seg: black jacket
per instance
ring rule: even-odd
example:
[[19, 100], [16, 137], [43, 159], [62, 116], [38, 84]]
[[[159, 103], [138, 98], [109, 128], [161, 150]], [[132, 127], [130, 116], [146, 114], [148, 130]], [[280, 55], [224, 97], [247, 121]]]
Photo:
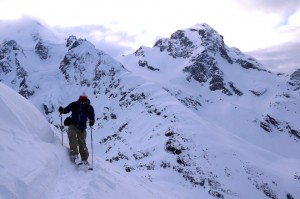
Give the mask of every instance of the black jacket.
[[[70, 112], [72, 112], [72, 124], [76, 126], [77, 128], [81, 130], [85, 130], [87, 127], [87, 119], [91, 120], [95, 120], [94, 108], [88, 103], [89, 104], [82, 104], [80, 100], [79, 100], [69, 104], [68, 106], [64, 108], [64, 114], [66, 114]], [[88, 101], [89, 103], [89, 100]]]

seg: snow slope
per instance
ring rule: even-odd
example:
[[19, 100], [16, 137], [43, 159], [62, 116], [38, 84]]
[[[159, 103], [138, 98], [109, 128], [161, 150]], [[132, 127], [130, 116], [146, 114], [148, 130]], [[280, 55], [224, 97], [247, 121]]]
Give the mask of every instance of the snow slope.
[[[132, 54], [121, 58], [122, 63], [134, 74], [147, 80], [158, 84], [176, 98], [184, 105], [201, 117], [248, 141], [255, 145], [289, 157], [294, 155], [298, 158], [300, 157], [296, 154], [291, 155], [291, 152], [296, 150], [299, 146], [300, 130], [299, 121], [300, 108], [299, 99], [299, 89], [292, 84], [288, 75], [284, 74], [278, 75], [266, 70], [263, 66], [252, 57], [244, 54], [236, 48], [230, 48], [226, 46], [221, 35], [206, 24], [198, 24], [190, 28], [177, 31], [168, 38], [157, 41], [153, 48], [142, 47]], [[263, 135], [264, 130], [260, 127], [264, 125], [269, 126], [265, 130], [269, 132], [283, 132], [269, 137], [265, 139], [260, 139]], [[283, 126], [290, 126], [298, 132], [294, 138], [298, 142], [289, 141], [293, 134]], [[279, 126], [274, 125], [273, 129], [263, 120], [268, 120], [269, 116], [277, 122]], [[277, 144], [283, 144], [285, 149], [278, 148]]]
[[70, 198], [78, 199], [87, 198], [93, 199], [100, 198], [166, 198], [179, 198], [172, 194], [170, 190], [153, 185], [131, 174], [125, 173], [119, 169], [97, 157], [95, 159], [94, 170], [89, 172], [79, 170], [70, 162], [66, 146], [62, 146], [60, 140], [56, 137], [60, 134], [55, 127], [50, 126], [42, 114], [28, 101], [17, 93], [0, 82], [0, 106], [1, 112], [0, 116], [1, 134], [0, 161], [0, 199], [28, 199], [53, 198], [57, 199]]

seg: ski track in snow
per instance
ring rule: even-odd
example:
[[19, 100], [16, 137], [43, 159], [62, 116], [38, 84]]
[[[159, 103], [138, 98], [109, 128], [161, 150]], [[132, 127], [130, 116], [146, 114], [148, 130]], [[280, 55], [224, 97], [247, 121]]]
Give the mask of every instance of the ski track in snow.
[[[186, 197], [181, 194], [174, 194], [170, 192], [170, 190], [152, 183], [131, 173], [127, 173], [111, 164], [103, 160], [98, 156], [94, 156], [93, 169], [92, 171], [80, 168], [70, 161], [69, 154], [69, 146], [68, 148], [66, 133], [63, 134], [64, 146], [61, 146], [61, 132], [53, 126], [51, 126], [55, 136], [55, 143], [61, 152], [59, 161], [57, 162], [56, 169], [50, 168], [45, 168], [53, 171], [56, 175], [55, 181], [52, 186], [53, 186], [45, 196], [50, 199], [63, 199], [67, 198], [78, 199], [92, 199], [101, 198], [118, 199], [124, 197], [126, 198], [137, 199], [143, 198], [148, 199], [156, 198], [161, 199], [182, 199]], [[91, 148], [90, 152], [89, 162], [92, 166]]]
[[[93, 171], [85, 171], [81, 170], [75, 165], [69, 161], [65, 161], [61, 168], [60, 175], [55, 185], [53, 193], [55, 193], [52, 198], [96, 198], [96, 196], [102, 197], [100, 196], [104, 193], [109, 191], [104, 189], [114, 189], [116, 185], [110, 180], [99, 173], [104, 171], [96, 164]], [[96, 189], [99, 192], [95, 192]], [[68, 155], [66, 152], [66, 157]]]
[[[83, 198], [88, 199], [102, 198], [119, 199], [122, 195], [128, 198], [166, 198], [170, 198], [169, 194], [164, 196], [156, 191], [156, 189], [152, 189], [151, 186], [147, 187], [144, 185], [148, 183], [137, 177], [131, 176], [132, 174], [121, 172], [116, 169], [114, 169], [112, 165], [107, 163], [103, 161], [100, 158], [96, 157], [94, 159], [94, 171], [83, 170], [79, 168], [68, 160], [67, 161], [63, 160], [60, 166], [60, 170], [52, 192], [54, 194], [49, 194], [49, 198], [62, 199], [66, 198], [79, 199]], [[68, 157], [68, 153], [66, 149], [66, 158]], [[132, 178], [135, 180], [128, 180]]]

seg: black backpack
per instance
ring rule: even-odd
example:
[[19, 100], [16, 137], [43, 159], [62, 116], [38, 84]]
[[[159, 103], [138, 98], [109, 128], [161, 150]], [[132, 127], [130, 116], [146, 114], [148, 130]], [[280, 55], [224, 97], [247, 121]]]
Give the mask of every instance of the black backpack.
[[68, 126], [72, 124], [73, 123], [72, 118], [73, 117], [69, 116], [64, 120], [64, 126]]

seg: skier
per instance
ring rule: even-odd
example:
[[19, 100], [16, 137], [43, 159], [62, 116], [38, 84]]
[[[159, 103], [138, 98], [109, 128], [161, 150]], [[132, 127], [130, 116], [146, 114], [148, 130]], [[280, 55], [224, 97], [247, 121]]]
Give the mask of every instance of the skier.
[[[87, 119], [89, 119], [89, 125], [91, 129], [95, 122], [94, 107], [90, 105], [90, 101], [87, 96], [83, 93], [78, 100], [71, 103], [65, 108], [61, 107], [60, 106], [58, 110], [60, 114], [66, 114], [72, 112], [71, 118], [72, 118], [71, 124], [69, 124], [68, 132], [68, 136], [71, 156], [76, 164], [84, 164], [89, 165], [88, 160], [89, 154], [88, 149], [86, 145], [86, 138], [87, 134], [86, 132], [87, 124]], [[80, 153], [81, 159], [80, 163], [79, 154]], [[78, 147], [80, 149], [78, 154]]]

